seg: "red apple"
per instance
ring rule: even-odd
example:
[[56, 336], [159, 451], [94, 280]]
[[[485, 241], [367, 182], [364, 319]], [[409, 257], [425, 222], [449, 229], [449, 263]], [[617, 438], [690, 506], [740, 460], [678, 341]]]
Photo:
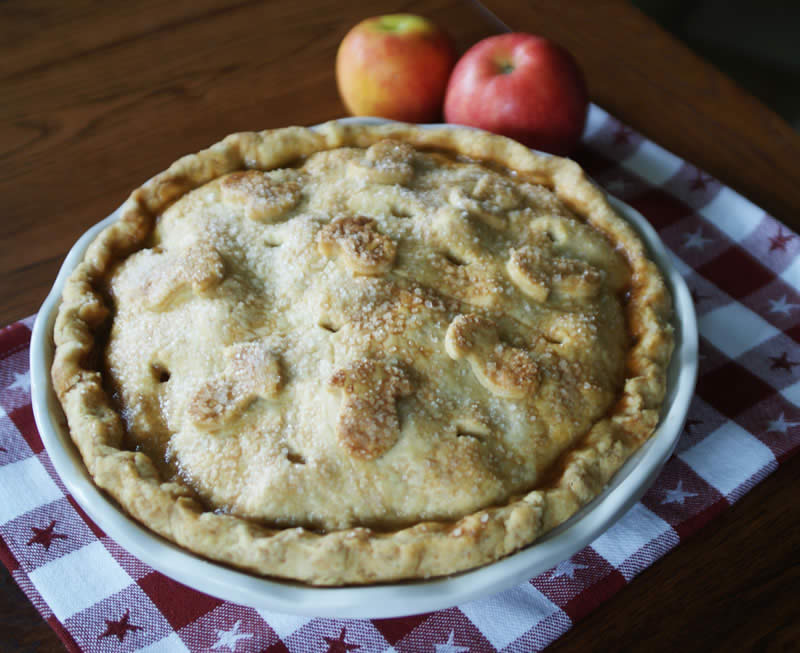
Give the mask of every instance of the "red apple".
[[550, 40], [525, 33], [509, 33], [484, 39], [468, 50], [457, 63], [450, 78], [445, 98], [444, 113], [447, 122], [469, 125], [510, 137], [530, 147], [561, 155], [569, 153], [578, 143], [584, 126], [588, 105], [588, 94], [582, 72], [572, 56], [564, 49]]
[[347, 110], [354, 115], [370, 115], [410, 122], [438, 121], [449, 76], [456, 59], [454, 50], [446, 33], [434, 23], [426, 18], [410, 14], [393, 14], [366, 19], [351, 29], [340, 44], [336, 61], [336, 74], [339, 91]]

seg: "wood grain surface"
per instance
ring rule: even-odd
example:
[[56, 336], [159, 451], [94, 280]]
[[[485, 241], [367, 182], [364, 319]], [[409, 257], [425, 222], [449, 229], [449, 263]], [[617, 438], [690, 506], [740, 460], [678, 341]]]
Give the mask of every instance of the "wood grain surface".
[[[0, 12], [0, 326], [37, 311], [67, 250], [84, 230], [113, 211], [136, 186], [180, 156], [201, 149], [233, 131], [316, 123], [345, 114], [335, 88], [333, 65], [337, 44], [351, 26], [364, 17], [403, 10], [427, 15], [447, 28], [461, 52], [480, 38], [504, 29], [485, 8], [468, 0], [342, 2], [331, 0], [142, 0], [138, 2], [4, 0]], [[658, 143], [707, 170], [796, 229], [800, 228], [800, 138], [780, 119], [621, 0], [593, 1], [486, 0], [485, 5], [510, 28], [551, 36], [570, 49], [585, 69], [593, 100]], [[800, 636], [800, 564], [800, 510], [797, 495], [800, 461], [797, 456], [694, 537], [681, 545], [559, 639], [549, 650], [707, 651], [796, 650]], [[0, 650], [63, 651], [60, 641], [2, 569], [0, 573]]]

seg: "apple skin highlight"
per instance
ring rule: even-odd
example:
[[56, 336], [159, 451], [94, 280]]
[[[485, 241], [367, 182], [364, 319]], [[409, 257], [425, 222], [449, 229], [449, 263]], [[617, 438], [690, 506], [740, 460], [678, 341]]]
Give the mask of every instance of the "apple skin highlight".
[[477, 127], [512, 138], [530, 147], [559, 155], [569, 154], [580, 140], [588, 109], [588, 93], [583, 75], [578, 65], [570, 54], [552, 41], [528, 34], [510, 33], [484, 39], [468, 50], [457, 63], [452, 73], [445, 96], [444, 113], [447, 122]]
[[350, 30], [341, 43], [337, 53], [336, 66], [337, 85], [344, 104], [351, 114], [363, 116], [369, 115], [409, 122], [432, 122], [440, 119], [445, 91], [456, 57], [448, 36], [434, 23], [422, 17], [408, 14], [397, 14], [366, 19]]

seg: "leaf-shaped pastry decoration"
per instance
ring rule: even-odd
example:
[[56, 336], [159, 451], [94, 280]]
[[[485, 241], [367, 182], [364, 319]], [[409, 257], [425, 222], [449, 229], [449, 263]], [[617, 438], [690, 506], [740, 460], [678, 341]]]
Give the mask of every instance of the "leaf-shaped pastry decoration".
[[203, 383], [191, 398], [187, 410], [189, 417], [196, 426], [209, 430], [216, 430], [238, 419], [257, 398], [271, 399], [276, 397], [280, 392], [282, 379], [279, 356], [262, 343], [237, 343], [226, 350], [227, 362], [223, 372]]
[[379, 276], [392, 268], [396, 252], [396, 247], [392, 239], [376, 230], [376, 221], [363, 216], [338, 218], [321, 229], [317, 237], [318, 248], [321, 254], [330, 257], [341, 256], [345, 264], [355, 275]]
[[387, 452], [399, 439], [400, 427], [396, 407], [396, 399], [412, 394], [413, 388], [407, 372], [397, 363], [385, 360], [363, 359], [336, 371], [330, 379], [330, 386], [343, 392], [344, 398], [336, 429], [339, 442], [353, 457], [369, 460], [377, 458]]
[[410, 182], [414, 175], [413, 159], [414, 149], [410, 144], [386, 139], [372, 145], [366, 150], [363, 159], [351, 161], [348, 167], [348, 173], [350, 177], [380, 184], [404, 184]]
[[141, 286], [144, 296], [145, 305], [152, 309], [161, 309], [179, 292], [189, 286], [194, 294], [203, 295], [222, 281], [224, 277], [225, 269], [222, 257], [209, 241], [199, 240], [182, 251], [162, 253], [144, 276]]
[[474, 314], [458, 315], [450, 324], [446, 333], [445, 344], [448, 355], [455, 360], [466, 359], [470, 364], [473, 372], [479, 381], [487, 390], [500, 397], [510, 399], [520, 399], [536, 391], [539, 385], [539, 369], [536, 363], [525, 350], [501, 342], [496, 327], [491, 321]]
[[527, 295], [537, 302], [544, 303], [552, 291], [559, 295], [577, 299], [587, 299], [597, 295], [604, 281], [604, 272], [581, 260], [560, 256], [548, 255], [543, 249], [526, 245], [517, 249], [512, 249], [506, 267], [511, 280]]
[[300, 184], [291, 179], [281, 179], [267, 173], [256, 170], [248, 170], [231, 173], [221, 182], [222, 197], [229, 202], [240, 204], [244, 207], [245, 215], [251, 219], [264, 222], [272, 222], [296, 206], [302, 195]]
[[507, 212], [518, 208], [521, 204], [520, 198], [510, 185], [495, 174], [485, 173], [475, 184], [471, 192], [467, 193], [464, 189], [456, 187], [451, 190], [448, 196], [448, 200], [451, 205], [472, 215], [491, 227], [498, 230], [504, 230], [508, 225]]

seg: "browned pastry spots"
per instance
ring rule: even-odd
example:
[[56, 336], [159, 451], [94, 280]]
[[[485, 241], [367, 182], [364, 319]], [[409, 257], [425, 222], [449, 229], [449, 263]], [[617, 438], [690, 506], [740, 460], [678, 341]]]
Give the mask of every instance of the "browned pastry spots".
[[467, 359], [476, 377], [483, 386], [495, 395], [509, 399], [520, 399], [535, 392], [539, 384], [539, 370], [537, 365], [525, 350], [500, 342], [495, 324], [486, 319], [474, 314], [458, 315], [451, 323], [446, 333], [445, 346], [448, 354], [453, 360]]
[[220, 283], [224, 277], [225, 268], [222, 258], [215, 248], [208, 242], [201, 240], [176, 253], [162, 255], [146, 273], [141, 286], [147, 306], [152, 309], [162, 308], [175, 294], [189, 286], [195, 294], [202, 295]]
[[383, 274], [391, 268], [395, 257], [396, 247], [392, 239], [377, 231], [374, 220], [363, 216], [337, 218], [321, 229], [317, 238], [318, 249], [324, 256], [333, 257], [341, 253], [345, 264], [354, 274], [374, 276]]
[[396, 407], [396, 399], [411, 394], [413, 387], [407, 374], [399, 364], [389, 361], [370, 359], [362, 359], [334, 373], [330, 380], [330, 386], [343, 390], [345, 397], [336, 427], [339, 443], [354, 457], [367, 460], [374, 459], [386, 453], [399, 439], [400, 427]]
[[278, 395], [282, 382], [279, 357], [262, 343], [238, 343], [226, 349], [227, 363], [223, 372], [202, 384], [190, 400], [187, 409], [189, 417], [196, 426], [209, 430], [218, 429], [239, 418], [246, 409], [258, 398], [272, 399]]
[[259, 221], [272, 222], [288, 211], [295, 207], [301, 196], [301, 187], [296, 181], [290, 180], [278, 181], [266, 173], [255, 170], [232, 172], [222, 181], [221, 185], [223, 198], [227, 201], [243, 205], [248, 218]]
[[469, 195], [462, 188], [454, 188], [449, 192], [448, 200], [453, 206], [474, 216], [495, 229], [502, 230], [507, 227], [507, 221], [506, 212], [518, 208], [521, 203], [520, 198], [510, 185], [493, 173], [486, 173], [477, 182]]
[[414, 175], [413, 161], [414, 149], [409, 144], [387, 139], [378, 142], [368, 148], [363, 159], [351, 162], [348, 168], [348, 174], [354, 178], [380, 184], [405, 184], [411, 181]]
[[540, 247], [532, 246], [524, 246], [510, 251], [510, 258], [505, 266], [511, 279], [524, 293], [539, 303], [544, 303], [552, 291], [557, 294], [577, 299], [589, 299], [598, 293], [603, 283], [605, 275], [598, 269], [580, 260], [549, 254]]

